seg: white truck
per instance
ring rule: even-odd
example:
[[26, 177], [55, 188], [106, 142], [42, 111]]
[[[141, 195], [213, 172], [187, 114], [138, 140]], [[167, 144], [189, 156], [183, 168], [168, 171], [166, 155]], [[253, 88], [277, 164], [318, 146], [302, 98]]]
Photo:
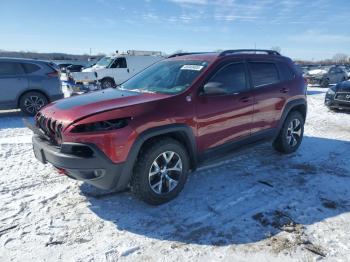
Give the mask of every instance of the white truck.
[[102, 89], [107, 88], [115, 86], [120, 84], [124, 82], [139, 72], [151, 65], [155, 63], [164, 59], [160, 52], [152, 51], [140, 51], [130, 50], [125, 53], [119, 54], [117, 50], [116, 55], [103, 57], [96, 64], [91, 67], [83, 69], [82, 72], [71, 73], [71, 77], [75, 83], [99, 83]]

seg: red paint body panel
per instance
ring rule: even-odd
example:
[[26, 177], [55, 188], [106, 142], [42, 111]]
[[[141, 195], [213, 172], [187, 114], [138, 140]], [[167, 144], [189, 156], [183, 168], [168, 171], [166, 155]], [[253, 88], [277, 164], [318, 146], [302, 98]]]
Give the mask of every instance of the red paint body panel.
[[[281, 117], [282, 112], [286, 103], [293, 99], [305, 98], [305, 85], [301, 77], [287, 83], [277, 84], [261, 89], [251, 89], [236, 95], [214, 96], [201, 96], [199, 92], [210, 74], [217, 69], [218, 64], [227, 61], [244, 61], [246, 55], [236, 55], [232, 57], [220, 57], [216, 54], [206, 54], [171, 58], [175, 60], [207, 60], [209, 65], [194, 82], [192, 86], [182, 93], [175, 95], [170, 95], [143, 93], [123, 97], [106, 99], [101, 101], [86, 103], [66, 108], [59, 102], [50, 104], [40, 112], [47, 117], [62, 122], [64, 127], [62, 137], [63, 142], [71, 142], [90, 143], [94, 144], [99, 148], [115, 163], [125, 162], [134, 143], [141, 133], [152, 128], [173, 124], [184, 124], [191, 128], [196, 139], [197, 151], [201, 153], [211, 148], [246, 137], [256, 132], [276, 127]], [[70, 131], [77, 125], [121, 118], [130, 118], [129, 124], [123, 128], [111, 131], [87, 133], [75, 133]], [[67, 104], [79, 102], [79, 97], [62, 100]], [[81, 96], [80, 99], [88, 100], [93, 97], [94, 93]], [[261, 55], [249, 55], [250, 59], [261, 58]], [[96, 93], [96, 95], [114, 94], [109, 90], [104, 93]], [[283, 88], [289, 89], [289, 93], [282, 93]], [[275, 56], [277, 60], [281, 61], [285, 58]]]

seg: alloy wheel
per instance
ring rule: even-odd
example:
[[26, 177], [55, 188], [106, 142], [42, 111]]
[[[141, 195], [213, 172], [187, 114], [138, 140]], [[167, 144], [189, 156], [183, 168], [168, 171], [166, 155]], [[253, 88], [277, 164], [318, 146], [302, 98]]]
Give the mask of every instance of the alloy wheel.
[[182, 161], [180, 157], [176, 152], [171, 151], [167, 151], [160, 154], [153, 162], [149, 171], [149, 184], [153, 192], [159, 195], [166, 194], [174, 190], [178, 184], [183, 171], [183, 166]]
[[37, 96], [28, 96], [24, 101], [24, 106], [27, 111], [27, 112], [32, 113], [32, 114], [37, 112], [45, 105], [45, 101], [41, 98]]
[[291, 147], [295, 147], [299, 142], [301, 138], [302, 129], [300, 120], [298, 119], [293, 119], [289, 124], [286, 137], [287, 138], [287, 142]]

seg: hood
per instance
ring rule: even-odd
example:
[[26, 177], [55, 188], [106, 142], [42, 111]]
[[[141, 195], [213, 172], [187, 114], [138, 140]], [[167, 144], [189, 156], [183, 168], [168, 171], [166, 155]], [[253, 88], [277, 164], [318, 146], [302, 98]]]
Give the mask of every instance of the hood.
[[316, 69], [312, 70], [308, 71], [308, 73], [306, 74], [311, 75], [322, 75], [327, 74], [327, 70], [321, 69]]
[[103, 69], [107, 68], [105, 66], [95, 65], [94, 66], [83, 69], [82, 72], [93, 72], [97, 70]]
[[338, 84], [337, 84], [335, 88], [337, 92], [350, 92], [350, 81], [346, 81], [342, 82]]
[[108, 88], [104, 90], [76, 96], [56, 101], [43, 108], [40, 112], [48, 118], [52, 118], [61, 122], [66, 126], [71, 123], [84, 118], [95, 114], [126, 107], [149, 102], [169, 97], [169, 95], [150, 93], [142, 93], [131, 91]]

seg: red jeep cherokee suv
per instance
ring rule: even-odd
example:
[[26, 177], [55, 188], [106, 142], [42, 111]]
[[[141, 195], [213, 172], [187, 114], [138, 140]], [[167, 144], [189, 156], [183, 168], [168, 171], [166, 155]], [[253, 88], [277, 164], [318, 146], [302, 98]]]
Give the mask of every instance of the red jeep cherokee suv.
[[175, 198], [183, 188], [187, 178], [187, 174], [210, 157], [224, 151], [260, 140], [271, 139], [276, 150], [283, 153], [290, 153], [296, 151], [302, 140], [307, 107], [305, 81], [290, 59], [282, 56], [277, 52], [269, 50], [229, 50], [219, 53], [185, 53], [173, 55], [166, 59], [151, 66], [116, 88], [107, 89], [54, 102], [42, 109], [36, 116], [36, 127], [31, 127], [34, 131], [33, 146], [36, 158], [44, 163], [48, 162], [72, 178], [85, 181], [99, 188], [111, 190], [121, 190], [129, 186], [138, 197], [151, 204], [160, 204]]

